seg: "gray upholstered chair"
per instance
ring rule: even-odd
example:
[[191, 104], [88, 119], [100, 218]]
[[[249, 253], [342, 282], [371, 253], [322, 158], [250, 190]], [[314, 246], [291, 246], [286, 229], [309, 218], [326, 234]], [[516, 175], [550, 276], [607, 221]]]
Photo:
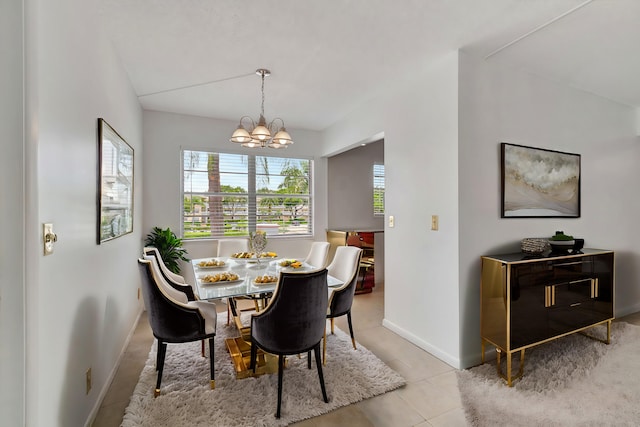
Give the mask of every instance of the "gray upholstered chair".
[[324, 401], [328, 402], [320, 357], [320, 346], [324, 333], [326, 322], [327, 292], [327, 270], [323, 269], [305, 273], [292, 273], [282, 272], [276, 289], [272, 298], [267, 307], [261, 312], [252, 314], [251, 321], [251, 349], [250, 368], [255, 372], [258, 348], [278, 356], [278, 393], [276, 417], [280, 419], [284, 362], [284, 356], [308, 352], [308, 368], [311, 368], [311, 349], [315, 354], [316, 364]]
[[[359, 270], [362, 254], [362, 249], [352, 246], [339, 246], [336, 250], [334, 257], [331, 263], [327, 268], [328, 274], [344, 282], [340, 287], [329, 289], [328, 306], [326, 316], [331, 322], [331, 333], [334, 334], [334, 318], [346, 315], [347, 317], [350, 335], [354, 349], [356, 349], [356, 343], [353, 330], [351, 314], [351, 309], [357, 284]], [[326, 358], [326, 334], [323, 340], [323, 363]]]
[[157, 357], [156, 361], [157, 379], [154, 397], [159, 395], [164, 364], [167, 347], [167, 343], [181, 343], [204, 340], [208, 340], [210, 353], [210, 387], [215, 389], [214, 348], [214, 340], [216, 329], [217, 312], [213, 303], [202, 301], [189, 301], [185, 303], [172, 298], [161, 283], [163, 279], [153, 265], [153, 261], [146, 259], [139, 259], [138, 263], [141, 276], [141, 287], [150, 325], [154, 336], [157, 340]]
[[310, 250], [304, 261], [306, 263], [317, 268], [325, 268], [327, 263], [327, 259], [330, 245], [329, 242], [322, 242], [313, 242], [311, 246]]

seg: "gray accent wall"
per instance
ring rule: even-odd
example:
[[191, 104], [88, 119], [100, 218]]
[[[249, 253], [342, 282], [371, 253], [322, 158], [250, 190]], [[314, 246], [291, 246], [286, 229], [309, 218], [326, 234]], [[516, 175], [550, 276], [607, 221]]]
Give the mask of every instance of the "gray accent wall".
[[384, 230], [384, 216], [373, 216], [373, 164], [384, 164], [384, 141], [380, 140], [366, 145], [360, 146], [328, 158], [328, 217], [329, 229], [374, 230]]

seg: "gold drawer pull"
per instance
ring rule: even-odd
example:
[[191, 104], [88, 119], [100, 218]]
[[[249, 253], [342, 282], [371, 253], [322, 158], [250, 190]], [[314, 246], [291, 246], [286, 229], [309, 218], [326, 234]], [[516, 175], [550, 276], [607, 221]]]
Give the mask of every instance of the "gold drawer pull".
[[594, 278], [596, 279], [591, 279], [591, 298], [598, 298], [599, 294], [599, 283], [598, 278]]
[[555, 285], [551, 285], [549, 286], [545, 286], [545, 307], [550, 307], [554, 305], [555, 305]]

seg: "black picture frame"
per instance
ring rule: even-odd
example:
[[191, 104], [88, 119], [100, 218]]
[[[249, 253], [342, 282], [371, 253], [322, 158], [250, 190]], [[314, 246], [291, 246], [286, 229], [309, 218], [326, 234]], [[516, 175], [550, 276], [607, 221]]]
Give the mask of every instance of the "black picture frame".
[[581, 214], [581, 155], [553, 150], [506, 143], [501, 143], [501, 218], [579, 218]]
[[100, 244], [132, 232], [133, 230], [134, 150], [104, 119], [98, 118], [98, 151], [97, 208], [98, 215], [97, 222], [97, 243]]

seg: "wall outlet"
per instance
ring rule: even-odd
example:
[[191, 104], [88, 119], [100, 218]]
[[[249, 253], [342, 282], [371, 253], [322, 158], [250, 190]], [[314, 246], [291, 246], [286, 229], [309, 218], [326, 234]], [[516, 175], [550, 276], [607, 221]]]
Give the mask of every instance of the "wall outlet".
[[86, 394], [88, 395], [92, 387], [92, 375], [91, 368], [89, 368], [86, 372]]
[[432, 215], [431, 220], [431, 230], [437, 231], [438, 229], [439, 223], [439, 219], [438, 215]]
[[393, 215], [390, 215], [388, 218], [388, 223], [390, 228], [393, 228], [395, 224], [395, 220]]

